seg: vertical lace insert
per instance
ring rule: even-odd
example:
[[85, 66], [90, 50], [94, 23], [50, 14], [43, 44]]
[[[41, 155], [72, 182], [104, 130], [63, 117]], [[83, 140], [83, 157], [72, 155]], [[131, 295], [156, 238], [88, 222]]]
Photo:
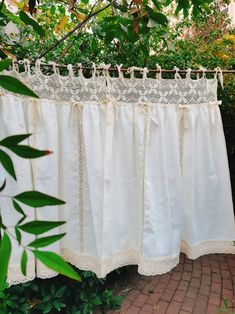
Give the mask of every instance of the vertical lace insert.
[[146, 193], [146, 188], [145, 184], [146, 176], [146, 157], [148, 142], [149, 133], [150, 125], [150, 117], [151, 111], [150, 104], [142, 102], [140, 104], [141, 108], [140, 109], [140, 113], [143, 112], [144, 116], [144, 122], [143, 137], [142, 164], [141, 174], [142, 178], [142, 183], [141, 190], [142, 188], [141, 195], [141, 209], [142, 221], [141, 240], [141, 251], [143, 255], [144, 243], [144, 229], [145, 213]]
[[181, 171], [181, 175], [183, 172], [183, 162], [184, 144], [184, 135], [185, 129], [187, 126], [187, 115], [189, 108], [187, 105], [179, 105], [179, 119], [178, 123], [179, 127], [179, 151], [180, 157]]
[[83, 138], [83, 134], [82, 113], [82, 106], [79, 102], [75, 102], [73, 105], [74, 108], [77, 108], [77, 124], [78, 146], [78, 158], [79, 166], [78, 164], [79, 188], [79, 209], [78, 213], [79, 217], [79, 241], [80, 253], [83, 254], [85, 250], [84, 239], [84, 159]]

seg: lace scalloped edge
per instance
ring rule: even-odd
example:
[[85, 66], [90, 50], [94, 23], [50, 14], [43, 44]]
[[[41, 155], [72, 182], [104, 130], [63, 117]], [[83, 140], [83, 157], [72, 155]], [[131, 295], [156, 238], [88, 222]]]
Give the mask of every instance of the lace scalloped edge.
[[227, 240], [213, 240], [203, 241], [196, 245], [189, 245], [186, 241], [182, 240], [181, 245], [181, 252], [185, 254], [190, 259], [196, 259], [201, 256], [203, 255], [210, 254], [235, 254], [235, 247], [233, 244], [232, 239], [231, 241]]
[[27, 282], [32, 280], [36, 277], [35, 270], [35, 263], [34, 261], [32, 262], [28, 262], [27, 267], [27, 275], [25, 276], [21, 273], [21, 269], [20, 265], [10, 265], [8, 271], [7, 281], [9, 285], [14, 285]]
[[[144, 256], [138, 250], [120, 252], [108, 257], [104, 257], [101, 261], [100, 259], [83, 254], [75, 253], [67, 249], [61, 249], [61, 255], [65, 260], [81, 270], [93, 271], [100, 278], [104, 278], [109, 273], [117, 268], [129, 265], [138, 265], [138, 273], [142, 275], [149, 276], [159, 275], [171, 271], [179, 262], [179, 256], [180, 252], [174, 256], [170, 256], [155, 258], [148, 258]], [[202, 255], [222, 253], [223, 254], [235, 254], [235, 247], [232, 242], [227, 240], [223, 241], [204, 241], [194, 246], [190, 245], [185, 241], [183, 240], [181, 244], [181, 252], [185, 254], [190, 259], [196, 259]], [[32, 280], [36, 277], [44, 279], [53, 277], [58, 274], [40, 263], [37, 267], [37, 273], [35, 276], [35, 268], [33, 263], [28, 265], [27, 277], [23, 276], [20, 271], [20, 266], [11, 266], [9, 270], [8, 283], [12, 285], [26, 282]]]

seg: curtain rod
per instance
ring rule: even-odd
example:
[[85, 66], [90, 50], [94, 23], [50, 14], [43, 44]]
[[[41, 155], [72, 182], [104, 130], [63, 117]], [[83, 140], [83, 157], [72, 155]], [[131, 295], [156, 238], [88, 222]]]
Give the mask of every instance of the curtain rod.
[[[159, 69], [155, 68], [157, 69], [148, 69], [148, 72], [153, 73], [161, 73], [159, 72], [166, 73], [177, 73], [175, 72], [182, 73], [187, 73], [187, 70], [175, 69], [169, 70]], [[62, 69], [68, 69], [67, 65], [63, 65], [52, 63], [40, 63], [40, 67], [54, 67]], [[210, 73], [212, 74], [218, 72], [216, 69], [212, 70], [202, 69], [198, 69], [200, 70], [191, 70], [191, 73]], [[79, 69], [93, 71], [95, 67], [90, 67], [82, 66], [80, 67], [75, 65], [71, 67], [75, 70], [81, 70]], [[128, 72], [130, 68], [118, 68], [110, 67], [109, 66], [108, 71], [117, 71], [119, 70], [123, 72]], [[235, 70], [229, 70], [225, 69], [227, 70], [221, 70], [223, 74], [235, 74]], [[135, 72], [136, 71], [138, 72], [143, 71], [143, 68], [141, 68], [133, 67]], [[101, 71], [105, 70], [103, 67], [99, 66], [95, 68], [96, 70]], [[16, 61], [13, 63], [23, 65], [25, 64], [21, 61]], [[30, 62], [29, 65], [34, 66], [36, 62]]]
[[[148, 72], [153, 73], [161, 73], [159, 72], [166, 73], [177, 73], [175, 72], [182, 73], [187, 73], [187, 70], [177, 69], [168, 70], [166, 69], [159, 69], [155, 68], [157, 69], [148, 69]], [[66, 65], [40, 63], [40, 67], [54, 67], [64, 69], [68, 69]], [[210, 73], [212, 74], [218, 72], [216, 69], [212, 70], [205, 69], [193, 70], [192, 68], [191, 73]], [[81, 70], [79, 69], [86, 70], [90, 70], [90, 71], [94, 70], [94, 67], [90, 67], [82, 66], [81, 67], [77, 66], [73, 66], [71, 67], [75, 70]], [[121, 68], [119, 69], [115, 67], [110, 67], [109, 66], [108, 71], [117, 71], [119, 70], [123, 72], [128, 72], [130, 68]], [[235, 70], [229, 70], [225, 69], [227, 70], [221, 70], [223, 74], [235, 74]], [[97, 68], [96, 66], [96, 70], [100, 71], [105, 70], [103, 67], [98, 66]], [[136, 68], [133, 70], [138, 72], [143, 71], [143, 68]], [[23, 62], [16, 61], [13, 63], [23, 65]], [[35, 65], [35, 63], [30, 63], [31, 67]]]

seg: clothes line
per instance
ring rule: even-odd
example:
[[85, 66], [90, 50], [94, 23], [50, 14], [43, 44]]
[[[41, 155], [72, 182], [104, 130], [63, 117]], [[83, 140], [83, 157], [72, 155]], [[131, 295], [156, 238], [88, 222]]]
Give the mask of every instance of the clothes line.
[[23, 65], [28, 67], [31, 66], [36, 66], [41, 67], [45, 67], [63, 69], [83, 70], [94, 71], [94, 70], [101, 71], [105, 70], [110, 71], [114, 71], [112, 72], [119, 71], [129, 73], [134, 71], [138, 72], [142, 72], [145, 70], [149, 73], [174, 73], [172, 74], [179, 73], [184, 74], [189, 72], [189, 70], [190, 70], [190, 73], [199, 74], [214, 74], [220, 72], [224, 74], [235, 74], [235, 70], [231, 70], [225, 69], [221, 70], [220, 68], [210, 69], [201, 68], [197, 70], [193, 69], [184, 69], [180, 69], [176, 67], [173, 69], [163, 69], [159, 66], [158, 66], [154, 69], [149, 69], [146, 67], [143, 68], [134, 66], [127, 68], [123, 68], [122, 65], [116, 67], [112, 67], [108, 64], [103, 64], [96, 66], [95, 64], [92, 66], [82, 66], [82, 64], [72, 65], [71, 64], [67, 65], [58, 64], [54, 62], [45, 63], [40, 60], [38, 60], [35, 62], [29, 62], [29, 60], [25, 59], [24, 60], [14, 61], [14, 65]]

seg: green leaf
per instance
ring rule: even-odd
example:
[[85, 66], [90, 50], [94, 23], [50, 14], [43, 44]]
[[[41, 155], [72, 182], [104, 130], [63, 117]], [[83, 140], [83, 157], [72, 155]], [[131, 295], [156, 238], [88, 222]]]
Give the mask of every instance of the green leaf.
[[22, 272], [24, 276], [26, 276], [27, 260], [28, 259], [27, 256], [27, 252], [24, 250], [22, 254], [21, 261], [21, 272]]
[[21, 233], [18, 228], [19, 227], [15, 227], [15, 232], [16, 238], [20, 246], [22, 238], [22, 237]]
[[102, 303], [102, 301], [100, 297], [99, 296], [95, 296], [97, 297], [92, 298], [91, 302], [93, 303], [91, 304], [97, 305], [101, 305]]
[[64, 221], [60, 221], [56, 222], [52, 221], [32, 221], [18, 226], [18, 228], [25, 232], [36, 235], [38, 235], [46, 232], [60, 226], [65, 223]]
[[16, 225], [18, 228], [18, 224], [19, 225], [25, 220], [27, 216], [24, 216], [20, 218]]
[[2, 239], [0, 242], [0, 266], [1, 264], [0, 273], [0, 291], [4, 290], [6, 282], [7, 274], [8, 270], [8, 266], [10, 258], [11, 252], [11, 242], [9, 237], [5, 231]]
[[161, 9], [161, 5], [158, 0], [152, 0], [156, 8], [160, 11]]
[[63, 286], [61, 287], [56, 291], [55, 296], [57, 298], [61, 298], [65, 292], [67, 288], [66, 286]]
[[164, 25], [165, 27], [168, 23], [168, 20], [166, 16], [163, 14], [159, 12], [151, 12], [149, 15], [151, 19], [158, 23]]
[[6, 75], [0, 75], [0, 86], [9, 91], [23, 95], [30, 96], [35, 98], [39, 98], [30, 88], [25, 85], [19, 80], [13, 77]]
[[2, 192], [4, 189], [6, 185], [6, 178], [0, 188], [0, 192]]
[[24, 216], [26, 216], [23, 210], [18, 203], [14, 200], [12, 200], [14, 208], [15, 208], [15, 210]]
[[28, 25], [32, 26], [35, 31], [42, 37], [45, 36], [45, 32], [41, 26], [33, 19], [27, 14], [23, 11], [20, 11], [19, 15], [21, 20], [27, 25]]
[[70, 278], [79, 281], [81, 280], [80, 277], [70, 265], [66, 262], [58, 255], [56, 253], [44, 251], [39, 251], [35, 250], [37, 251], [32, 251], [36, 258], [40, 261], [45, 265], [56, 272], [57, 272]]
[[8, 69], [12, 62], [12, 60], [10, 59], [4, 59], [6, 60], [1, 60], [0, 63], [0, 71], [2, 71], [6, 69]]
[[15, 146], [9, 147], [8, 148], [17, 155], [23, 158], [29, 158], [29, 159], [42, 157], [48, 155], [52, 153], [52, 152], [47, 150], [47, 151], [35, 149], [35, 148], [25, 145], [19, 145]]
[[[0, 229], [6, 229], [6, 227], [3, 223], [1, 214], [0, 217]], [[0, 242], [1, 244], [1, 239]]]
[[1, 149], [0, 151], [0, 162], [6, 171], [16, 180], [17, 180], [15, 172], [13, 163], [9, 155], [3, 151]]
[[28, 138], [32, 135], [30, 134], [17, 134], [19, 135], [14, 135], [7, 137], [0, 141], [0, 145], [8, 148], [14, 146], [18, 145], [19, 143]]
[[53, 16], [55, 14], [56, 10], [56, 9], [55, 5], [51, 5], [50, 8], [50, 12]]
[[228, 302], [227, 298], [224, 298], [223, 301], [225, 308], [228, 308]]
[[47, 206], [61, 205], [66, 203], [65, 202], [59, 199], [43, 193], [36, 191], [27, 191], [12, 197], [22, 203], [35, 208]]
[[185, 18], [188, 14], [188, 10], [189, 12], [190, 5], [188, 0], [178, 0], [178, 2], [177, 0], [178, 4], [175, 11], [175, 15], [178, 15], [181, 10], [183, 9], [184, 15]]
[[49, 245], [59, 240], [63, 237], [64, 237], [66, 233], [64, 233], [62, 234], [54, 235], [46, 237], [39, 238], [28, 244], [28, 246], [36, 248], [44, 247]]

